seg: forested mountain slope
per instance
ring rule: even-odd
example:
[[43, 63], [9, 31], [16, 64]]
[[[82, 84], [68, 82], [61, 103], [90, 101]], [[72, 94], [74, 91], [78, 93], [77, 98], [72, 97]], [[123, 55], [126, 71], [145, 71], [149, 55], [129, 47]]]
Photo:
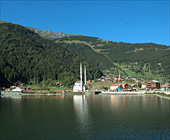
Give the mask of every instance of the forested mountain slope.
[[[70, 35], [64, 34], [64, 36], [52, 37], [46, 37], [41, 33], [40, 35], [44, 37], [54, 41], [58, 44], [59, 44], [80, 55], [95, 65], [99, 68], [104, 72], [108, 72], [110, 74], [118, 74], [118, 71], [119, 72], [124, 75], [134, 76], [138, 78], [146, 79], [147, 80], [154, 79], [168, 81], [170, 78], [170, 46], [161, 45], [152, 43], [139, 43], [135, 44], [119, 42], [110, 41], [106, 41], [95, 37], [91, 37], [80, 35]], [[54, 34], [53, 32], [52, 35]]]
[[72, 85], [75, 81], [79, 79], [79, 65], [81, 61], [86, 65], [87, 69], [87, 78], [92, 79], [100, 77], [102, 73], [99, 69], [83, 59], [83, 58], [63, 47], [49, 40], [43, 38], [34, 32], [22, 26], [10, 23], [5, 23], [1, 22], [0, 25], [0, 75], [1, 77], [0, 82], [1, 86], [6, 86], [14, 83], [19, 80], [23, 82], [33, 81], [37, 83], [47, 79], [58, 80], [65, 85]]
[[54, 39], [54, 41], [78, 54], [81, 54], [83, 57], [88, 59], [91, 63], [95, 64], [102, 70], [108, 70], [112, 73], [114, 74], [118, 73], [118, 71], [122, 73], [124, 75], [128, 75], [146, 79], [151, 80], [149, 79], [166, 80], [164, 81], [169, 80], [170, 72], [170, 46], [161, 45], [150, 43], [142, 43], [134, 44], [119, 42], [108, 41], [102, 40], [98, 38], [83, 36], [76, 35], [68, 36], [70, 35], [59, 38]]

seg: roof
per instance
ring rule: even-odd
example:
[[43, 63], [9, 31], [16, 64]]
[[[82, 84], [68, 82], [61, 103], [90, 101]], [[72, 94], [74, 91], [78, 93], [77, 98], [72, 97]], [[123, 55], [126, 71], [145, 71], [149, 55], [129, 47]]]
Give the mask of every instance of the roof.
[[123, 84], [113, 84], [110, 86], [121, 86]]
[[27, 87], [23, 86], [19, 86], [20, 89], [25, 89]]
[[141, 85], [146, 85], [146, 83], [141, 83]]
[[11, 91], [22, 91], [22, 89], [14, 89]]
[[131, 84], [131, 86], [135, 86], [135, 84]]
[[160, 82], [155, 80], [151, 80], [151, 81], [156, 83], [160, 83]]
[[166, 87], [170, 86], [170, 84], [168, 83], [164, 83], [166, 84], [162, 84], [161, 87]]

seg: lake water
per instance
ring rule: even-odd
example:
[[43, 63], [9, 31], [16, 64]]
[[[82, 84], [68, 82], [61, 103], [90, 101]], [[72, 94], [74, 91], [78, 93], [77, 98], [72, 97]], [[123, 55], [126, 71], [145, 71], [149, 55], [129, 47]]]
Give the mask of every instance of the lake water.
[[86, 96], [84, 95], [64, 96], [24, 96], [20, 98], [8, 98], [0, 97], [0, 140], [11, 140], [15, 139], [20, 140], [38, 140], [43, 139], [41, 140], [49, 139], [47, 140], [64, 139], [92, 140], [117, 139], [130, 139], [128, 140], [137, 139], [170, 139], [170, 100], [161, 98], [151, 95], [138, 96], [118, 95], [92, 95]]

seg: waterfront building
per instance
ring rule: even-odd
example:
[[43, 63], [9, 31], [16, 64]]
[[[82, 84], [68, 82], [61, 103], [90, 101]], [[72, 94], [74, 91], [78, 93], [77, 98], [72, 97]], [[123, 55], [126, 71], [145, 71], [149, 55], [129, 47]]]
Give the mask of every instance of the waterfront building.
[[130, 88], [129, 87], [129, 84], [122, 84], [122, 87], [126, 89]]
[[86, 81], [86, 65], [84, 68], [84, 84], [83, 82], [82, 69], [82, 63], [80, 63], [80, 81], [78, 81], [74, 84], [73, 88], [73, 92], [85, 92], [87, 90]]
[[170, 83], [164, 83], [166, 84], [162, 84], [161, 87], [162, 89], [166, 90], [170, 89]]
[[113, 84], [110, 86], [110, 90], [113, 91], [119, 89], [117, 88], [122, 88], [122, 84]]
[[155, 80], [151, 80], [151, 81], [146, 82], [146, 89], [150, 90], [151, 89], [160, 89], [160, 82]]
[[19, 88], [15, 88], [17, 89], [13, 89], [12, 91], [17, 91], [22, 92], [23, 90]]
[[146, 83], [141, 83], [141, 88], [144, 89], [146, 88]]
[[82, 81], [82, 84], [81, 81], [77, 81], [73, 87], [73, 92], [81, 92], [85, 91], [84, 88], [85, 90], [85, 85]]

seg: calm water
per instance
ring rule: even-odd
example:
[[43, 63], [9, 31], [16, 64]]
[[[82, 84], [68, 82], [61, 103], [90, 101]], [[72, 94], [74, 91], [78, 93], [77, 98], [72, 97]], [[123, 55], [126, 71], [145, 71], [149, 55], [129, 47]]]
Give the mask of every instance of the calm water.
[[149, 96], [107, 95], [93, 95], [87, 96], [83, 95], [77, 95], [73, 96], [25, 96], [21, 98], [8, 98], [0, 97], [0, 139], [3, 140], [11, 139], [24, 140], [29, 140], [36, 139], [34, 140], [45, 139], [87, 139], [91, 140], [108, 139], [170, 139], [170, 100], [160, 98], [156, 96]]

